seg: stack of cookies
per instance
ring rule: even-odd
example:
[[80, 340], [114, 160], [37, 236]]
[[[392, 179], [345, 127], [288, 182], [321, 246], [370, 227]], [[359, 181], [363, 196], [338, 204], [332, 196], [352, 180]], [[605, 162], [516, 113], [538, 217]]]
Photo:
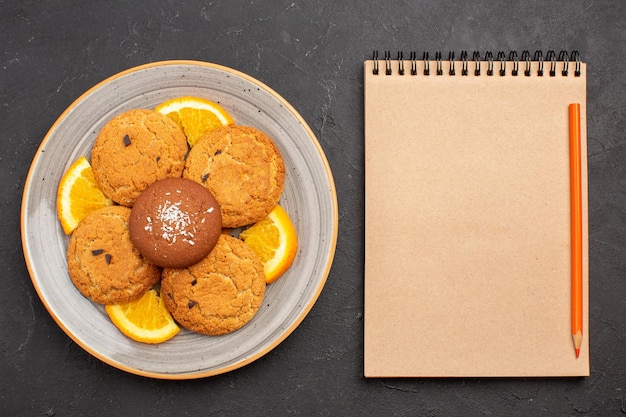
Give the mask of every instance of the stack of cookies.
[[272, 140], [257, 128], [233, 125], [216, 129], [203, 136], [190, 150], [185, 135], [178, 125], [167, 116], [152, 110], [135, 109], [125, 112], [111, 119], [100, 132], [92, 148], [91, 163], [95, 179], [102, 192], [117, 204], [93, 212], [80, 222], [72, 234], [67, 252], [70, 279], [83, 295], [99, 304], [118, 304], [138, 299], [150, 288], [160, 283], [162, 297], [173, 318], [185, 328], [202, 334], [219, 335], [239, 329], [252, 319], [261, 305], [265, 292], [266, 281], [261, 260], [244, 242], [227, 234], [223, 230], [246, 226], [264, 219], [276, 205], [284, 189], [285, 169], [282, 156]]

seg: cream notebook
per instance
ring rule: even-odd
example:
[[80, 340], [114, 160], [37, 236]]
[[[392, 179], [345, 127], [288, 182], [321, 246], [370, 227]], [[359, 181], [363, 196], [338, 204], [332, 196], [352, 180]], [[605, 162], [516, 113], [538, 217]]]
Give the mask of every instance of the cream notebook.
[[[367, 377], [562, 376], [589, 376], [586, 88], [586, 67], [577, 53], [550, 53], [512, 54], [461, 56], [461, 60], [417, 58], [413, 52], [408, 59], [386, 56], [364, 62], [365, 152], [365, 279], [364, 372]], [[575, 354], [571, 330], [571, 258], [569, 141], [568, 104], [581, 103], [583, 228], [583, 340], [578, 359]]]

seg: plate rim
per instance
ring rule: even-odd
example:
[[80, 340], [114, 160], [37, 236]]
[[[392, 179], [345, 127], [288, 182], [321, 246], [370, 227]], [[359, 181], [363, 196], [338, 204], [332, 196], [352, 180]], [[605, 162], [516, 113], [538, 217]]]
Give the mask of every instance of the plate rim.
[[[129, 373], [152, 378], [176, 380], [204, 378], [229, 372], [249, 364], [264, 356], [285, 340], [303, 321], [319, 298], [329, 276], [336, 250], [338, 234], [338, 201], [335, 183], [329, 163], [321, 145], [309, 125], [291, 104], [273, 89], [261, 81], [241, 71], [219, 64], [202, 61], [182, 59], [157, 61], [139, 65], [123, 70], [105, 78], [88, 89], [77, 97], [58, 117], [48, 130], [38, 146], [32, 159], [25, 180], [20, 211], [20, 228], [22, 249], [29, 276], [39, 298], [50, 315], [63, 332], [84, 350], [104, 363]], [[321, 274], [321, 279], [310, 300], [303, 307], [294, 322], [266, 347], [236, 363], [203, 372], [174, 374], [153, 372], [137, 369], [100, 354], [68, 329], [44, 296], [35, 274], [28, 248], [26, 225], [27, 210], [35, 169], [43, 153], [42, 151], [58, 126], [74, 108], [93, 92], [122, 77], [132, 73], [156, 67], [162, 67], [171, 65], [181, 65], [205, 67], [222, 71], [244, 79], [264, 90], [281, 103], [298, 121], [315, 147], [322, 163], [330, 186], [332, 212], [332, 232], [327, 261]]]

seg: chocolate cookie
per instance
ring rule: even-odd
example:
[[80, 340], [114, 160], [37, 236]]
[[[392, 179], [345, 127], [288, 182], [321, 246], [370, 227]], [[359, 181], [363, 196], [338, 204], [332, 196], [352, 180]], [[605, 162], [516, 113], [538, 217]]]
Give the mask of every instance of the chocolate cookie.
[[224, 227], [235, 228], [254, 223], [265, 218], [278, 202], [284, 189], [285, 173], [284, 161], [274, 142], [263, 132], [252, 127], [234, 125], [217, 129], [208, 133], [199, 140], [190, 151], [186, 161], [183, 177], [191, 179], [200, 183], [210, 190], [220, 204]]
[[215, 247], [208, 256], [198, 263], [184, 269], [163, 269], [161, 285], [161, 293], [166, 306], [176, 320], [184, 327], [195, 332], [210, 335], [221, 335], [237, 330], [250, 321], [259, 309], [263, 299], [266, 286], [263, 267], [258, 256], [241, 240], [222, 234]]
[[156, 265], [169, 268], [183, 268], [191, 265], [206, 257], [215, 245], [221, 232], [222, 226], [220, 207], [210, 191], [195, 181], [182, 178], [168, 178], [157, 181], [146, 188], [135, 201], [129, 220], [130, 238], [142, 255]]
[[131, 207], [138, 196], [146, 187], [157, 180], [169, 177], [180, 177], [184, 166], [184, 159], [188, 149], [185, 135], [178, 125], [168, 117], [152, 110], [135, 109], [125, 112], [110, 119], [101, 130], [94, 144], [91, 155], [91, 162], [95, 179], [105, 195], [121, 205]]
[[144, 259], [132, 243], [130, 239], [128, 225], [131, 209], [121, 206], [114, 205], [97, 210], [83, 219], [71, 235], [67, 253], [68, 269], [71, 280], [79, 291], [86, 297], [97, 303], [104, 304], [116, 304], [137, 299], [160, 279], [161, 269]]

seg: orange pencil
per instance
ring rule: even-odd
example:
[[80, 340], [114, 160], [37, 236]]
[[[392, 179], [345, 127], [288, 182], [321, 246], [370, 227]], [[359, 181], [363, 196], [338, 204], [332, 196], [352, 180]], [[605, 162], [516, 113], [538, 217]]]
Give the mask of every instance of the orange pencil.
[[580, 103], [569, 104], [569, 128], [570, 150], [570, 173], [571, 217], [571, 268], [572, 272], [571, 281], [571, 329], [576, 355], [579, 357], [582, 340], [583, 321], [582, 278], [582, 198], [581, 173], [581, 134]]

